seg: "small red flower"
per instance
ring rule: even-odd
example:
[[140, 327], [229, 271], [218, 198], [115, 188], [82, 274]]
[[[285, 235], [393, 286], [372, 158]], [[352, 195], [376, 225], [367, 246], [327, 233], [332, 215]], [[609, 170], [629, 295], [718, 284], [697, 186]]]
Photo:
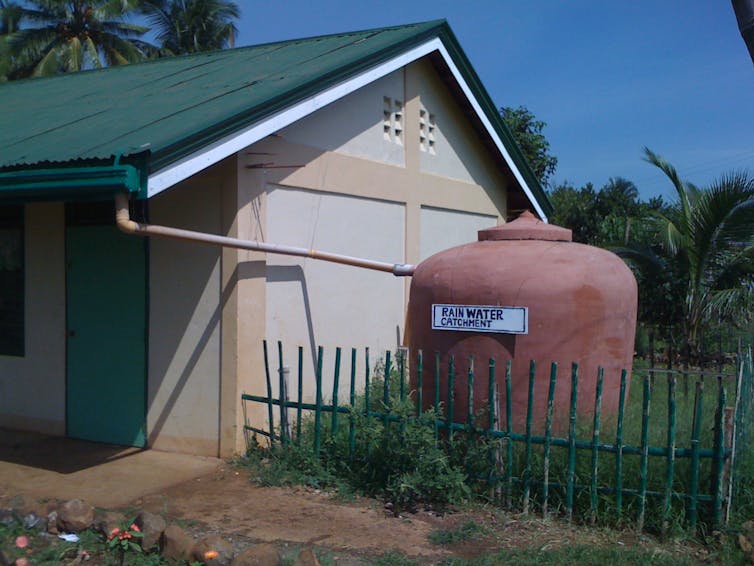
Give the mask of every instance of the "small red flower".
[[18, 536], [15, 541], [15, 544], [17, 548], [25, 548], [29, 545], [29, 541], [28, 537], [21, 535], [23, 536]]

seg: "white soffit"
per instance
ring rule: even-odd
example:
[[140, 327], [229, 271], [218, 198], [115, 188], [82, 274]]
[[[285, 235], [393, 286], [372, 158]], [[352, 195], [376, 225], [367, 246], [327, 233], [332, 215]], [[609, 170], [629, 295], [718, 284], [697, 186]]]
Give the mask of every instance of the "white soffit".
[[329, 88], [240, 131], [223, 138], [150, 175], [148, 181], [148, 197], [154, 196], [229, 156], [311, 114], [323, 107], [435, 51], [439, 52], [474, 110], [540, 217], [546, 222], [547, 218], [539, 205], [491, 123], [481, 107], [440, 39], [434, 38], [390, 60], [361, 73], [339, 84]]

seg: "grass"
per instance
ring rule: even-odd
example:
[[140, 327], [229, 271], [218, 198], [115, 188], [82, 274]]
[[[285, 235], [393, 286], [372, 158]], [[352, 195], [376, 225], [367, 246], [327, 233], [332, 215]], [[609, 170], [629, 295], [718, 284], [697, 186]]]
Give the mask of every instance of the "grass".
[[440, 562], [441, 566], [497, 566], [501, 564], [514, 564], [518, 566], [545, 566], [549, 565], [558, 566], [570, 565], [589, 566], [603, 566], [607, 564], [614, 566], [633, 566], [658, 565], [676, 566], [691, 565], [697, 563], [689, 558], [666, 553], [623, 548], [608, 549], [595, 547], [590, 545], [568, 546], [554, 550], [519, 549], [503, 551], [471, 560], [466, 560], [453, 558]]
[[488, 528], [470, 519], [453, 529], [442, 529], [434, 531], [429, 535], [430, 542], [436, 545], [444, 545], [442, 546], [452, 545], [462, 541], [473, 540], [483, 537], [491, 531]]

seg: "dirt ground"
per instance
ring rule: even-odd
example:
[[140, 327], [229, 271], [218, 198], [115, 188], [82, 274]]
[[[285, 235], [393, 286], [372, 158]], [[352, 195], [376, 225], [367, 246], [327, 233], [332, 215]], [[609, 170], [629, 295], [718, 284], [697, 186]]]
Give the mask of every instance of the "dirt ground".
[[[442, 514], [424, 510], [411, 514], [395, 514], [378, 501], [364, 498], [344, 499], [335, 494], [304, 488], [264, 487], [251, 482], [247, 471], [224, 465], [215, 472], [133, 501], [132, 506], [163, 514], [182, 525], [196, 535], [221, 534], [239, 546], [252, 542], [272, 542], [282, 547], [291, 546], [295, 548], [312, 545], [321, 550], [325, 548], [340, 565], [397, 552], [422, 563], [431, 564], [451, 556], [468, 559], [497, 550], [519, 548], [543, 550], [578, 544], [648, 549], [656, 553], [681, 554], [703, 560], [707, 552], [701, 547], [684, 543], [660, 543], [648, 536], [571, 525], [558, 519], [545, 520], [508, 514], [497, 509], [481, 507]], [[431, 543], [430, 534], [437, 531], [452, 531], [472, 521], [482, 528], [475, 535], [451, 545]]]

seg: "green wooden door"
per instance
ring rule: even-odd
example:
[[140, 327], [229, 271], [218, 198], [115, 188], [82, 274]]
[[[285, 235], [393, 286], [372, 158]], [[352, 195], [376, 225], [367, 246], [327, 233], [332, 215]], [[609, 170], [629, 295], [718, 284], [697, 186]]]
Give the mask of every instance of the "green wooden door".
[[141, 238], [122, 234], [113, 226], [68, 226], [66, 239], [67, 265], [67, 433], [70, 437], [130, 446], [145, 446], [146, 342], [146, 264], [145, 241]]

